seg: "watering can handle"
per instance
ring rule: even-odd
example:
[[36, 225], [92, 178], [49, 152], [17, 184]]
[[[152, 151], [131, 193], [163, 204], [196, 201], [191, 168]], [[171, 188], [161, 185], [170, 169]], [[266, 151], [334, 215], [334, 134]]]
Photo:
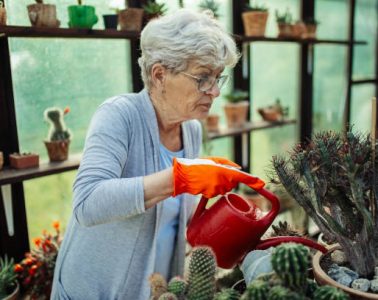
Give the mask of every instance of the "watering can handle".
[[272, 206], [271, 209], [268, 214], [266, 214], [262, 220], [266, 220], [268, 222], [272, 222], [279, 212], [280, 208], [280, 204], [279, 200], [276, 195], [271, 192], [270, 191], [263, 188], [259, 189], [254, 189], [252, 186], [248, 185], [250, 187], [256, 191], [258, 193], [271, 202]]
[[204, 196], [202, 196], [200, 201], [194, 214], [192, 217], [192, 221], [193, 221], [199, 218], [203, 213], [206, 209], [206, 206], [209, 199]]

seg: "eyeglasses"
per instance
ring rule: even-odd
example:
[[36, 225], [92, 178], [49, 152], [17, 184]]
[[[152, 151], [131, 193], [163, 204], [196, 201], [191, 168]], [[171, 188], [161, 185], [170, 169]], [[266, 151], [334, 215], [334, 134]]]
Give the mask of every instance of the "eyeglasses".
[[222, 89], [228, 81], [229, 77], [228, 75], [224, 75], [217, 77], [198, 77], [185, 72], [179, 72], [195, 80], [198, 84], [198, 90], [202, 92], [206, 92], [213, 88], [214, 84], [216, 83], [219, 89]]

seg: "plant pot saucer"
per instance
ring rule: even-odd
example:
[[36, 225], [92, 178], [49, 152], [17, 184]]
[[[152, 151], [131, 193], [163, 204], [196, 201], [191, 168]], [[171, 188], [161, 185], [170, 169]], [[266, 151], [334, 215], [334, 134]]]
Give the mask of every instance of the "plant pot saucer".
[[[350, 295], [351, 299], [362, 300], [371, 299], [378, 300], [378, 294], [359, 291], [346, 286], [339, 283], [334, 280], [330, 277], [326, 273], [320, 266], [320, 262], [324, 255], [319, 251], [313, 256], [312, 262], [313, 266], [313, 271], [316, 282], [320, 285], [328, 285], [333, 286], [342, 290], [346, 293]], [[339, 245], [335, 245], [330, 247], [328, 253], [341, 248]]]

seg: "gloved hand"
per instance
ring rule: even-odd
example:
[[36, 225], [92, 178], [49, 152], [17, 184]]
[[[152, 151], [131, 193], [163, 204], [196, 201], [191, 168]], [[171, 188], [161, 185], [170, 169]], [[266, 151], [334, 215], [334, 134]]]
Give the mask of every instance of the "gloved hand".
[[173, 176], [174, 186], [173, 197], [182, 193], [189, 193], [194, 195], [201, 194], [207, 198], [211, 198], [218, 195], [223, 195], [231, 190], [240, 182], [245, 184], [254, 189], [261, 189], [265, 184], [262, 180], [236, 168], [236, 164], [226, 159], [216, 157], [209, 159], [196, 159], [174, 158], [173, 161]]

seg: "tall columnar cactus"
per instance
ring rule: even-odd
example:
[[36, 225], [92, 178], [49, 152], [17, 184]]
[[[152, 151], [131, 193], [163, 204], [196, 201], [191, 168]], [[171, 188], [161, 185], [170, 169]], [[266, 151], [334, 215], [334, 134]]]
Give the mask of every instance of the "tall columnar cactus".
[[243, 294], [241, 298], [241, 300], [266, 300], [270, 289], [269, 285], [267, 281], [259, 280], [254, 280], [253, 282], [248, 285], [246, 290]]
[[213, 299], [214, 294], [215, 290], [215, 278], [216, 264], [215, 257], [211, 249], [207, 247], [198, 247], [193, 250], [189, 264], [188, 288], [187, 297], [188, 300], [209, 300]]
[[49, 108], [45, 110], [44, 115], [45, 119], [50, 123], [50, 127], [47, 140], [50, 141], [56, 141], [69, 140], [71, 136], [71, 132], [67, 129], [63, 119], [65, 114], [69, 112], [69, 109], [66, 108], [63, 112], [63, 110], [59, 108], [53, 107], [54, 108]]
[[279, 157], [273, 157], [273, 166], [278, 178], [274, 178], [281, 182], [290, 195], [300, 204], [320, 229], [324, 233], [337, 241], [341, 246], [354, 270], [364, 277], [374, 273], [374, 267], [378, 265], [378, 219], [377, 215], [378, 203], [378, 155], [374, 155], [378, 149], [377, 144], [371, 142], [369, 134], [365, 136], [349, 131], [344, 134], [327, 131], [315, 135], [312, 141], [305, 145], [298, 145], [293, 149], [289, 158]]
[[346, 300], [350, 299], [348, 295], [347, 295], [343, 292], [335, 287], [329, 286], [324, 286], [320, 287], [315, 291], [313, 299], [316, 300]]
[[239, 294], [237, 291], [231, 288], [227, 288], [229, 289], [225, 289], [220, 292], [219, 292], [214, 296], [214, 300], [238, 300], [240, 295]]
[[176, 277], [174, 277], [169, 281], [167, 291], [176, 295], [179, 299], [184, 297], [185, 294], [187, 289], [187, 282], [182, 278], [178, 276]]
[[277, 275], [282, 281], [284, 286], [294, 290], [300, 289], [301, 290], [306, 290], [307, 284], [307, 272], [309, 265], [309, 250], [304, 246], [300, 244], [290, 243], [285, 243], [275, 248], [272, 254], [271, 260], [272, 266]]

